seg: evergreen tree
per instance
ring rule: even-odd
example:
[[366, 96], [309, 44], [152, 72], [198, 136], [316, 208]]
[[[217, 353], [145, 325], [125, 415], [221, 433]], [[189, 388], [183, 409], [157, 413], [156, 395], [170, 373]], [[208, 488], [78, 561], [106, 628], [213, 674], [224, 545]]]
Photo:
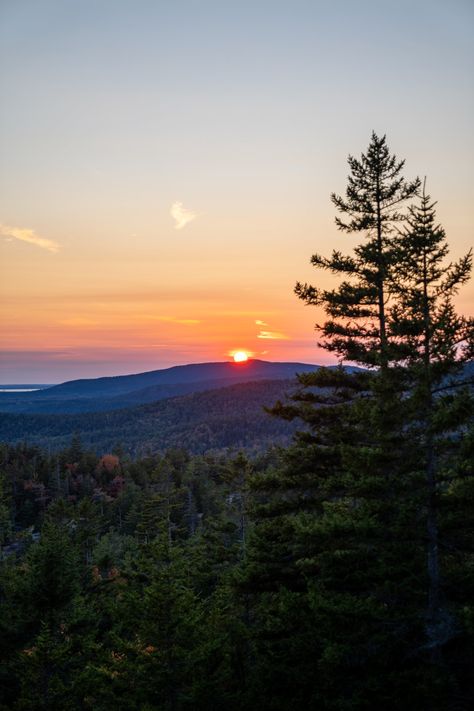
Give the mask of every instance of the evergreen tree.
[[308, 304], [322, 305], [330, 319], [323, 325], [317, 327], [325, 339], [322, 347], [337, 354], [341, 358], [371, 366], [380, 365], [386, 369], [391, 357], [387, 327], [386, 303], [390, 295], [389, 278], [395, 259], [393, 238], [397, 225], [406, 218], [401, 210], [404, 203], [417, 195], [420, 185], [419, 179], [407, 181], [401, 176], [405, 161], [400, 161], [389, 152], [385, 136], [379, 138], [374, 131], [366, 154], [362, 154], [360, 160], [352, 156], [348, 158], [350, 172], [345, 198], [333, 193], [331, 197], [334, 205], [347, 219], [336, 218], [336, 224], [341, 231], [348, 233], [365, 232], [366, 241], [355, 248], [353, 256], [345, 256], [340, 251], [334, 250], [330, 259], [316, 254], [310, 259], [314, 266], [347, 278], [336, 290], [319, 289], [307, 284], [296, 283], [295, 293]]
[[408, 389], [405, 415], [412, 451], [416, 456], [412, 466], [425, 471], [424, 507], [426, 514], [428, 598], [427, 609], [427, 628], [429, 643], [435, 657], [439, 657], [441, 647], [455, 632], [455, 624], [442, 597], [442, 573], [440, 567], [439, 500], [446, 485], [446, 468], [452, 484], [457, 475], [453, 455], [459, 448], [463, 427], [473, 415], [474, 403], [468, 390], [461, 387], [469, 380], [462, 374], [462, 366], [472, 358], [474, 339], [474, 321], [455, 314], [453, 298], [460, 286], [469, 279], [472, 266], [472, 249], [455, 263], [445, 263], [448, 252], [445, 231], [436, 221], [435, 205], [427, 194], [424, 186], [420, 204], [410, 207], [406, 228], [400, 234], [396, 242], [397, 271], [391, 276], [396, 300], [390, 311], [390, 331], [400, 344], [401, 354], [407, 366], [404, 373]]
[[229, 510], [235, 513], [237, 528], [237, 534], [241, 557], [244, 558], [246, 553], [246, 545], [248, 533], [247, 508], [247, 483], [253, 471], [252, 465], [243, 453], [239, 452], [235, 458], [231, 459], [228, 465], [224, 470], [222, 474], [222, 478], [227, 485], [227, 502]]
[[61, 711], [66, 707], [73, 709], [79, 708], [72, 693], [74, 678], [80, 671], [74, 663], [71, 645], [66, 635], [58, 629], [54, 634], [46, 623], [42, 623], [39, 633], [35, 637], [31, 646], [21, 651], [18, 669], [18, 674], [20, 681], [20, 690], [17, 703], [14, 708], [19, 710], [40, 711]]
[[77, 551], [64, 529], [47, 521], [43, 526], [40, 541], [32, 546], [29, 550], [26, 559], [26, 571], [21, 599], [22, 603], [35, 621], [43, 621], [49, 624], [58, 623], [66, 608], [71, 605], [73, 599], [79, 588], [80, 571]]
[[8, 494], [8, 487], [6, 477], [0, 472], [0, 555], [1, 553], [2, 547], [10, 538], [12, 531], [11, 498]]
[[[429, 667], [441, 658], [431, 651], [451, 641], [459, 625], [441, 604], [436, 510], [440, 487], [436, 480], [436, 458], [453, 477], [453, 443], [459, 443], [460, 429], [470, 412], [467, 392], [457, 398], [436, 396], [435, 389], [447, 386], [443, 378], [456, 370], [456, 363], [472, 355], [472, 323], [455, 315], [450, 297], [469, 276], [470, 254], [448, 268], [441, 266], [446, 253], [444, 234], [434, 227], [429, 199], [403, 213], [403, 204], [419, 192], [419, 180], [408, 183], [401, 176], [403, 164], [390, 155], [384, 139], [373, 134], [369, 149], [360, 161], [350, 157], [351, 174], [345, 200], [333, 194], [334, 205], [350, 219], [335, 219], [341, 231], [366, 233], [366, 240], [348, 257], [335, 250], [329, 259], [314, 255], [311, 263], [345, 279], [332, 291], [297, 283], [296, 294], [308, 304], [322, 306], [329, 320], [316, 327], [323, 337], [322, 347], [344, 359], [370, 368], [356, 373], [342, 367], [299, 376], [300, 389], [288, 403], [277, 403], [272, 413], [290, 420], [298, 418], [304, 425], [278, 471], [255, 478], [256, 525], [243, 580], [245, 589], [255, 590], [258, 600], [257, 648], [263, 649], [261, 674], [276, 683], [275, 669], [264, 660], [278, 658], [278, 639], [291, 649], [290, 640], [298, 637], [302, 643], [294, 649], [294, 665], [306, 673], [286, 678], [291, 700], [326, 708], [395, 708], [404, 699], [416, 707], [445, 708], [458, 682], [450, 667]], [[315, 631], [313, 653], [318, 660], [312, 670], [300, 658], [307, 628]], [[271, 646], [260, 646], [271, 620], [274, 632]], [[294, 629], [293, 605], [303, 616]], [[429, 589], [427, 625], [424, 604]], [[314, 675], [301, 698], [307, 677]], [[428, 549], [428, 567], [423, 560]]]

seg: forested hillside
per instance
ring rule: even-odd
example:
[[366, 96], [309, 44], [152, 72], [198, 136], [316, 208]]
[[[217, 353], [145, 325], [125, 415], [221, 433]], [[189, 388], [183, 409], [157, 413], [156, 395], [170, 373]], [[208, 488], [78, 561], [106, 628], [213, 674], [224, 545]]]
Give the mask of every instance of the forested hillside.
[[53, 449], [66, 447], [75, 433], [79, 433], [83, 443], [98, 453], [108, 452], [119, 443], [124, 450], [132, 455], [161, 452], [171, 447], [183, 447], [194, 453], [234, 448], [252, 451], [264, 451], [273, 444], [288, 444], [296, 426], [279, 419], [269, 417], [264, 410], [264, 406], [271, 406], [278, 399], [284, 399], [286, 394], [294, 390], [297, 382], [289, 380], [275, 380], [241, 384], [161, 401], [148, 405], [110, 412], [75, 415], [21, 415], [0, 413], [0, 441], [11, 442], [26, 441]]
[[220, 388], [234, 384], [266, 380], [287, 380], [296, 377], [297, 373], [316, 370], [319, 366], [299, 363], [271, 362], [253, 359], [241, 363], [227, 362], [192, 364], [131, 375], [71, 381], [33, 392], [0, 392], [0, 412], [31, 413], [73, 413], [107, 411], [156, 401], [189, 393], [200, 392]]

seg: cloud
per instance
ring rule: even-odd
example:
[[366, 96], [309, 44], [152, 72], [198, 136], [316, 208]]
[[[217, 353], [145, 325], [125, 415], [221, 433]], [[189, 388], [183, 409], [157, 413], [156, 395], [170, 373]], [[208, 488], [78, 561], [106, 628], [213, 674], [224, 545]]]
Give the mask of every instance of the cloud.
[[197, 217], [197, 213], [195, 213], [183, 207], [182, 202], [176, 201], [172, 204], [170, 212], [171, 217], [175, 220], [175, 229], [179, 230], [185, 227], [188, 223], [192, 221]]
[[36, 234], [34, 230], [27, 228], [23, 228], [0, 224], [0, 234], [8, 239], [8, 238], [12, 238], [29, 243], [46, 250], [54, 253], [58, 252], [60, 248], [59, 244], [51, 240], [42, 237]]
[[[287, 340], [288, 336], [281, 332], [268, 330], [260, 328], [257, 338], [265, 340]], [[262, 320], [258, 319], [255, 320], [255, 324], [260, 327], [269, 327], [269, 324]]]
[[261, 339], [276, 340], [286, 340], [288, 337], [284, 334], [280, 332], [270, 331], [264, 330], [260, 330], [259, 335], [258, 333], [257, 338]]

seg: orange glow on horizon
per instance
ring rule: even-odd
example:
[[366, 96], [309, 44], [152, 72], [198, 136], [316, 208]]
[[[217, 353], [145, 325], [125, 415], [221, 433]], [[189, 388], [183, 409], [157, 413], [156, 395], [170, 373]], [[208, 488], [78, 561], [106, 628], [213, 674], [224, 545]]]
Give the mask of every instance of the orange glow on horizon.
[[248, 361], [249, 357], [247, 353], [245, 351], [239, 350], [240, 351], [236, 351], [233, 355], [234, 362], [239, 363]]

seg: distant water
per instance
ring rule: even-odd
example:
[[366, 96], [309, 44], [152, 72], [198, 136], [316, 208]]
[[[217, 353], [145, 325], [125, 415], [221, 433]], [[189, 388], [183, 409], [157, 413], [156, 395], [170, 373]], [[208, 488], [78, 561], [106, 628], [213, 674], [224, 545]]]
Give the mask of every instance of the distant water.
[[0, 393], [8, 393], [27, 392], [31, 392], [51, 387], [51, 385], [41, 384], [36, 384], [32, 385], [28, 384], [14, 384], [10, 385], [0, 385]]

